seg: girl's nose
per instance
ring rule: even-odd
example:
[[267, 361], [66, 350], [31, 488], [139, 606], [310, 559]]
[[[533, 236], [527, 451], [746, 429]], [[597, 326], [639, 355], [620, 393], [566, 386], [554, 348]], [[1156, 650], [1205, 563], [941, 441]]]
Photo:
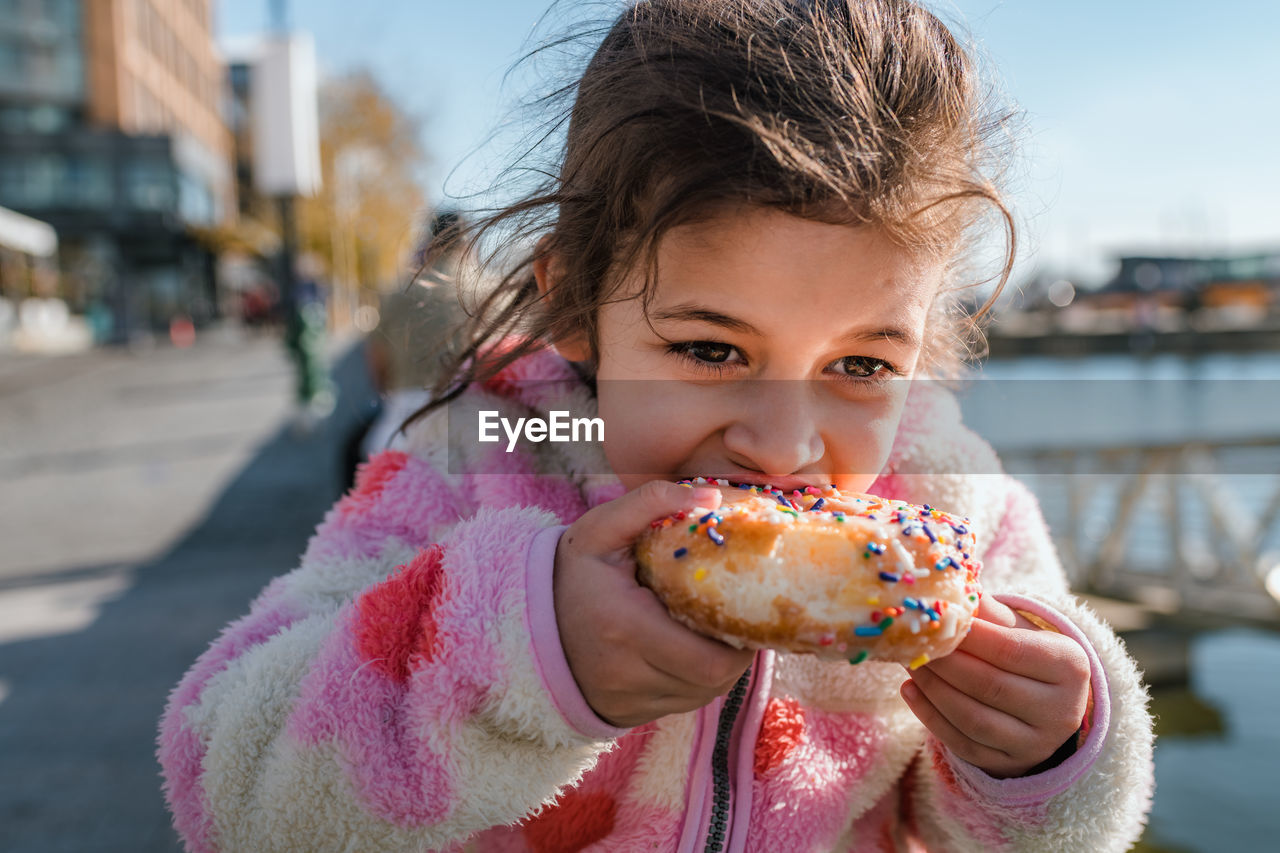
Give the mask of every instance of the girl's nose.
[[760, 380], [742, 385], [737, 415], [724, 431], [723, 440], [726, 448], [736, 462], [768, 475], [788, 475], [800, 472], [821, 460], [825, 453], [816, 406], [807, 393], [807, 382]]

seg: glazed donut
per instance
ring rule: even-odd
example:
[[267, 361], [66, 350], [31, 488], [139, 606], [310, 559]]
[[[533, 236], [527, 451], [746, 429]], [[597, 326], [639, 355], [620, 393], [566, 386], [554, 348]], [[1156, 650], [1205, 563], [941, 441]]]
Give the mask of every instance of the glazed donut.
[[654, 591], [674, 618], [696, 631], [737, 647], [767, 648], [859, 663], [867, 659], [897, 662], [914, 668], [952, 652], [967, 632], [981, 595], [977, 577], [981, 563], [972, 557], [976, 537], [968, 521], [933, 508], [814, 486], [787, 494], [772, 488], [698, 479], [685, 484], [720, 486], [724, 499], [719, 509], [698, 509], [655, 521], [637, 543], [638, 579]]

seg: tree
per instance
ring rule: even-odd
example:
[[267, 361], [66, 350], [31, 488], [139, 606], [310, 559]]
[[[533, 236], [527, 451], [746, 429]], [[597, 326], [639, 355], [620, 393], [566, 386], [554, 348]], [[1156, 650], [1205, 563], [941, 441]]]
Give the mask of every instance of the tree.
[[403, 281], [426, 200], [419, 181], [427, 161], [419, 136], [419, 122], [401, 110], [367, 71], [358, 71], [324, 81], [319, 90], [320, 147], [323, 187], [317, 196], [301, 201], [297, 214], [302, 248], [319, 256], [327, 265], [337, 290], [346, 289], [383, 290]]

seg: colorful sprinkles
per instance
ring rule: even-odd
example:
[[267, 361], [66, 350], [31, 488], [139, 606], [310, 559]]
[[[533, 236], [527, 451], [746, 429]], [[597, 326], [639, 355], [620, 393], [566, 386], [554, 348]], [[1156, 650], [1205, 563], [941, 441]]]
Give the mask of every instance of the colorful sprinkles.
[[[792, 523], [845, 522], [859, 517], [899, 527], [900, 541], [868, 541], [862, 555], [864, 559], [881, 558], [877, 575], [888, 595], [867, 595], [868, 621], [853, 628], [854, 637], [870, 639], [900, 632], [916, 634], [926, 631], [948, 630], [955, 620], [944, 620], [948, 602], [937, 597], [931, 601], [918, 592], [907, 596], [893, 590], [927, 581], [924, 567], [910, 571], [911, 552], [928, 554], [924, 564], [937, 573], [960, 572], [965, 579], [964, 593], [970, 602], [978, 601], [976, 578], [981, 565], [970, 556], [973, 542], [969, 518], [960, 519], [928, 505], [917, 507], [899, 501], [867, 496], [845, 496], [832, 486], [812, 486], [786, 491], [770, 486], [698, 478], [681, 482], [686, 486], [715, 484], [769, 497], [777, 505], [765, 512], [765, 518]], [[688, 533], [703, 534], [718, 547], [724, 547], [728, 538], [721, 525], [725, 518], [739, 511], [749, 511], [731, 503], [693, 517], [682, 513], [653, 522], [652, 528], [664, 528], [688, 520]], [[817, 645], [843, 652], [847, 645], [829, 631], [813, 638]], [[855, 665], [869, 658], [869, 650], [861, 649], [847, 660]], [[923, 653], [910, 662], [910, 669], [917, 669], [931, 660]], [[693, 579], [700, 582], [707, 577], [707, 568], [695, 564]], [[672, 552], [676, 559], [690, 556], [690, 547], [679, 547]], [[951, 555], [943, 552], [943, 548], [955, 548]]]

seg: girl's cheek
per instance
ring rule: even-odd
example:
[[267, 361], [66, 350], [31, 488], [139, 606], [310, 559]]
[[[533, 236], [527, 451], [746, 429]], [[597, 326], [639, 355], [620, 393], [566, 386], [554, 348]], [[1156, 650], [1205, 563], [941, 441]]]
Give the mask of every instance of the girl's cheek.
[[613, 470], [631, 489], [629, 478], [635, 475], [674, 477], [680, 475], [707, 441], [723, 426], [725, 407], [712, 389], [692, 387], [685, 383], [656, 380], [599, 383], [598, 388], [600, 415], [605, 424], [605, 455]]
[[890, 455], [902, 413], [901, 399], [887, 397], [878, 401], [844, 407], [835, 427], [827, 433], [829, 438], [824, 439], [832, 464], [832, 474], [837, 480], [836, 485], [843, 490], [864, 492], [879, 475]]

